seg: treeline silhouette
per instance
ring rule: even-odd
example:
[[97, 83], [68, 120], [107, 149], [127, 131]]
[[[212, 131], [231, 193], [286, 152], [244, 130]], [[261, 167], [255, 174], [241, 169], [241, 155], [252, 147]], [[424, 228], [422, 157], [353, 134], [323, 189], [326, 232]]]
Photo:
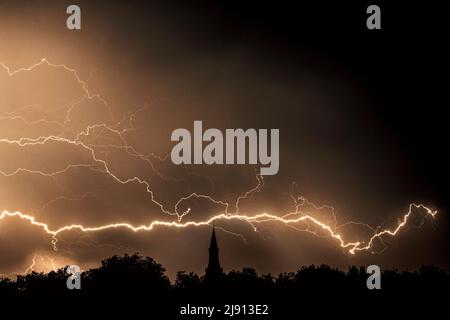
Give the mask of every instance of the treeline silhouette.
[[351, 266], [345, 271], [323, 265], [302, 267], [296, 272], [282, 273], [275, 277], [270, 274], [260, 275], [252, 268], [245, 268], [240, 271], [234, 271], [212, 277], [181, 271], [177, 273], [175, 281], [171, 283], [165, 273], [164, 267], [151, 258], [136, 254], [130, 255], [126, 254], [122, 256], [113, 256], [102, 261], [100, 267], [86, 271], [81, 274], [81, 290], [69, 290], [66, 285], [67, 275], [64, 268], [46, 274], [35, 272], [19, 276], [14, 280], [6, 278], [0, 279], [0, 299], [7, 299], [152, 299], [152, 301], [164, 301], [193, 303], [197, 302], [258, 303], [274, 303], [278, 301], [299, 301], [299, 299], [415, 299], [449, 299], [450, 279], [448, 272], [435, 266], [424, 266], [415, 271], [382, 270], [381, 290], [368, 290], [366, 284], [368, 276], [364, 267]]

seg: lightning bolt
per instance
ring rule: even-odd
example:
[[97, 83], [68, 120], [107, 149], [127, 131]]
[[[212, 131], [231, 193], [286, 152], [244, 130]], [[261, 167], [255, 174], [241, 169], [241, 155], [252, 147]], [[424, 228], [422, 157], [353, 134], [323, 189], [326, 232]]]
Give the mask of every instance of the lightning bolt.
[[3, 277], [8, 278], [13, 276], [24, 275], [25, 275], [31, 272], [35, 271], [36, 266], [38, 263], [38, 259], [43, 263], [47, 265], [47, 269], [54, 271], [58, 269], [52, 257], [47, 255], [43, 256], [42, 255], [34, 254], [32, 260], [31, 264], [23, 271], [19, 272], [13, 272], [5, 274], [0, 274], [0, 277]]
[[424, 209], [424, 217], [429, 216], [434, 218], [437, 212], [421, 204], [412, 203], [409, 206], [408, 212], [404, 215], [402, 220], [393, 230], [387, 229], [374, 233], [366, 243], [365, 246], [363, 241], [351, 242], [346, 242], [341, 234], [337, 233], [332, 227], [322, 222], [310, 215], [305, 215], [297, 211], [298, 217], [286, 218], [294, 213], [290, 213], [284, 216], [280, 216], [264, 213], [254, 215], [228, 214], [224, 213], [212, 216], [208, 219], [201, 221], [190, 221], [184, 222], [155, 220], [148, 224], [135, 226], [128, 223], [115, 223], [93, 227], [89, 227], [78, 224], [67, 225], [57, 229], [51, 229], [47, 223], [37, 221], [35, 217], [22, 213], [18, 211], [12, 212], [5, 210], [0, 214], [0, 220], [10, 217], [16, 217], [27, 221], [33, 225], [40, 227], [48, 234], [52, 236], [56, 245], [56, 235], [73, 229], [85, 232], [96, 232], [109, 229], [124, 228], [128, 229], [134, 232], [145, 231], [149, 231], [158, 226], [181, 228], [196, 227], [210, 225], [216, 221], [223, 220], [235, 220], [244, 221], [250, 223], [277, 222], [284, 224], [295, 224], [301, 222], [310, 222], [324, 231], [332, 238], [336, 240], [342, 248], [348, 249], [349, 253], [354, 254], [358, 251], [364, 251], [370, 249], [376, 239], [386, 235], [395, 236], [407, 223], [413, 212], [413, 208]]

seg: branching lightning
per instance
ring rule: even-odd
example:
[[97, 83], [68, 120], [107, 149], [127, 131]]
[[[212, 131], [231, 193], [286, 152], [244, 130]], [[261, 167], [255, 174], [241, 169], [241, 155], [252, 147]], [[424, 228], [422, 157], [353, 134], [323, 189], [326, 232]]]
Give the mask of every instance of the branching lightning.
[[[264, 187], [264, 178], [256, 174], [257, 185], [238, 197], [234, 203], [216, 199], [208, 194], [191, 193], [180, 197], [172, 208], [167, 208], [157, 197], [152, 189], [150, 182], [139, 176], [123, 177], [112, 168], [106, 159], [102, 158], [96, 150], [100, 148], [122, 150], [130, 156], [141, 160], [148, 164], [151, 170], [162, 180], [171, 179], [165, 176], [156, 168], [153, 161], [165, 162], [167, 158], [150, 153], [146, 155], [139, 152], [128, 143], [124, 134], [133, 130], [135, 116], [143, 110], [140, 108], [114, 125], [99, 123], [89, 125], [71, 137], [56, 134], [36, 137], [21, 137], [17, 139], [0, 138], [0, 144], [14, 145], [21, 148], [51, 144], [62, 144], [75, 147], [90, 155], [90, 163], [73, 163], [53, 172], [19, 167], [9, 172], [0, 170], [0, 174], [6, 178], [21, 174], [39, 175], [45, 177], [54, 177], [77, 168], [82, 168], [106, 174], [112, 181], [123, 185], [134, 184], [140, 185], [160, 211], [168, 216], [168, 220], [153, 220], [146, 224], [136, 225], [123, 222], [118, 222], [95, 226], [76, 224], [65, 225], [58, 228], [51, 228], [48, 222], [39, 220], [35, 215], [18, 211], [3, 210], [0, 215], [0, 222], [5, 219], [12, 218], [23, 220], [40, 229], [50, 236], [53, 249], [58, 250], [57, 244], [59, 235], [72, 230], [88, 233], [117, 229], [124, 229], [134, 232], [150, 231], [157, 227], [174, 228], [192, 228], [210, 225], [222, 221], [234, 221], [248, 223], [256, 233], [259, 225], [271, 223], [283, 225], [302, 232], [308, 232], [317, 236], [329, 238], [352, 255], [362, 251], [373, 250], [376, 240], [382, 241], [386, 237], [394, 237], [406, 226], [415, 212], [420, 212], [423, 218], [436, 216], [437, 212], [422, 204], [411, 203], [397, 225], [390, 228], [378, 230], [364, 223], [351, 221], [338, 225], [334, 207], [328, 205], [318, 206], [301, 196], [294, 196], [293, 191], [290, 196], [294, 203], [294, 210], [285, 214], [279, 215], [268, 213], [244, 214], [240, 212], [240, 203], [251, 198]], [[20, 73], [28, 72], [42, 65], [63, 70], [72, 74], [82, 90], [84, 96], [69, 104], [64, 122], [41, 119], [30, 121], [19, 115], [20, 111], [35, 106], [28, 106], [0, 115], [0, 121], [19, 120], [27, 125], [45, 123], [64, 128], [71, 122], [70, 113], [83, 99], [97, 99], [108, 107], [108, 103], [100, 95], [90, 93], [86, 82], [81, 79], [77, 71], [63, 64], [50, 63], [46, 58], [35, 64], [14, 70], [2, 63], [0, 65], [11, 78]], [[197, 220], [191, 217], [189, 208], [180, 211], [181, 204], [193, 198], [206, 200], [221, 208], [219, 213], [202, 220]], [[366, 240], [348, 241], [340, 229], [349, 224], [359, 224], [369, 229], [371, 234]], [[105, 133], [113, 135], [120, 143], [100, 144], [95, 142], [95, 138]], [[331, 214], [332, 222], [323, 221], [310, 212], [303, 210], [305, 206], [315, 212], [325, 210]], [[58, 197], [43, 205], [42, 209], [59, 200], [82, 201], [90, 192], [78, 198]], [[35, 255], [32, 263], [25, 273], [32, 271], [36, 263], [37, 256]], [[223, 230], [244, 240], [243, 236], [218, 226]], [[128, 122], [129, 127], [119, 129], [124, 122]], [[56, 269], [52, 258], [48, 258], [53, 269]]]
[[[222, 213], [202, 221], [190, 221], [184, 222], [155, 220], [146, 225], [142, 225], [134, 226], [128, 223], [116, 223], [93, 227], [88, 227], [78, 224], [67, 225], [57, 229], [51, 229], [46, 223], [38, 221], [33, 216], [27, 215], [17, 211], [15, 212], [3, 211], [0, 217], [1, 220], [7, 217], [17, 217], [43, 229], [48, 234], [53, 236], [56, 251], [56, 236], [61, 233], [70, 230], [77, 229], [83, 232], [95, 232], [110, 229], [121, 228], [125, 228], [134, 232], [145, 231], [149, 231], [158, 226], [181, 228], [194, 227], [209, 225], [218, 220], [238, 220], [250, 223], [278, 222], [285, 224], [294, 224], [305, 221], [311, 222], [326, 232], [332, 238], [336, 239], [341, 247], [347, 249], [349, 253], [353, 254], [357, 251], [362, 251], [370, 249], [376, 239], [386, 235], [395, 236], [406, 224], [413, 211], [413, 208], [419, 209], [423, 209], [425, 213], [424, 216], [429, 216], [433, 217], [438, 213], [420, 204], [413, 203], [409, 205], [409, 210], [403, 217], [402, 221], [393, 229], [385, 229], [372, 235], [368, 242], [346, 242], [341, 234], [337, 233], [328, 225], [309, 215], [304, 215], [298, 211], [299, 216], [295, 218], [288, 218], [285, 216], [280, 216], [264, 213], [253, 215], [230, 214]], [[292, 212], [287, 215], [292, 215]]]

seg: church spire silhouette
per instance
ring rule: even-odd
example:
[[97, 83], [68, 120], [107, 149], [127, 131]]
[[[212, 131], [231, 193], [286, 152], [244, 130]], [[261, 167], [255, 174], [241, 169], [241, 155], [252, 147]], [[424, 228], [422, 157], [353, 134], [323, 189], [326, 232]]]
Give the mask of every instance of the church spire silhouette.
[[220, 275], [224, 272], [223, 271], [220, 265], [219, 258], [219, 252], [215, 231], [215, 227], [213, 226], [209, 250], [209, 258], [208, 265], [205, 271], [205, 275], [209, 277], [213, 276], [212, 277]]

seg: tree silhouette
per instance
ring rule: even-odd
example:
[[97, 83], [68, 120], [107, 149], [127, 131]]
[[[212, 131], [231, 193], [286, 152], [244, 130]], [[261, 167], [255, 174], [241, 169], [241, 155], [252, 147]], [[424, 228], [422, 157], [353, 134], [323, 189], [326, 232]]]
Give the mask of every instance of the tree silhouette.
[[163, 266], [159, 264], [149, 257], [143, 257], [137, 254], [129, 255], [125, 254], [124, 256], [114, 256], [107, 259], [103, 260], [99, 268], [90, 270], [86, 272], [81, 276], [85, 284], [85, 288], [89, 295], [93, 297], [103, 297], [108, 298], [120, 296], [126, 296], [130, 298], [135, 298], [144, 295], [147, 297], [154, 297], [163, 298], [168, 294], [171, 287], [170, 281], [166, 275]]
[[297, 272], [282, 273], [275, 277], [270, 274], [260, 275], [253, 268], [244, 268], [240, 271], [231, 271], [215, 278], [206, 278], [191, 272], [179, 271], [172, 285], [165, 273], [164, 267], [151, 258], [136, 254], [131, 255], [113, 256], [102, 261], [100, 267], [81, 273], [81, 290], [69, 290], [66, 285], [68, 276], [64, 268], [47, 273], [32, 272], [26, 275], [19, 275], [14, 281], [6, 278], [0, 279], [0, 299], [102, 299], [109, 300], [132, 299], [150, 299], [156, 301], [178, 303], [193, 303], [197, 301], [237, 303], [272, 303], [284, 301], [323, 299], [343, 300], [392, 299], [447, 299], [450, 286], [450, 277], [447, 271], [434, 266], [423, 266], [416, 271], [383, 270], [381, 278], [382, 290], [368, 290], [366, 284], [367, 274], [364, 267], [350, 266], [346, 272], [325, 265], [301, 267]]

